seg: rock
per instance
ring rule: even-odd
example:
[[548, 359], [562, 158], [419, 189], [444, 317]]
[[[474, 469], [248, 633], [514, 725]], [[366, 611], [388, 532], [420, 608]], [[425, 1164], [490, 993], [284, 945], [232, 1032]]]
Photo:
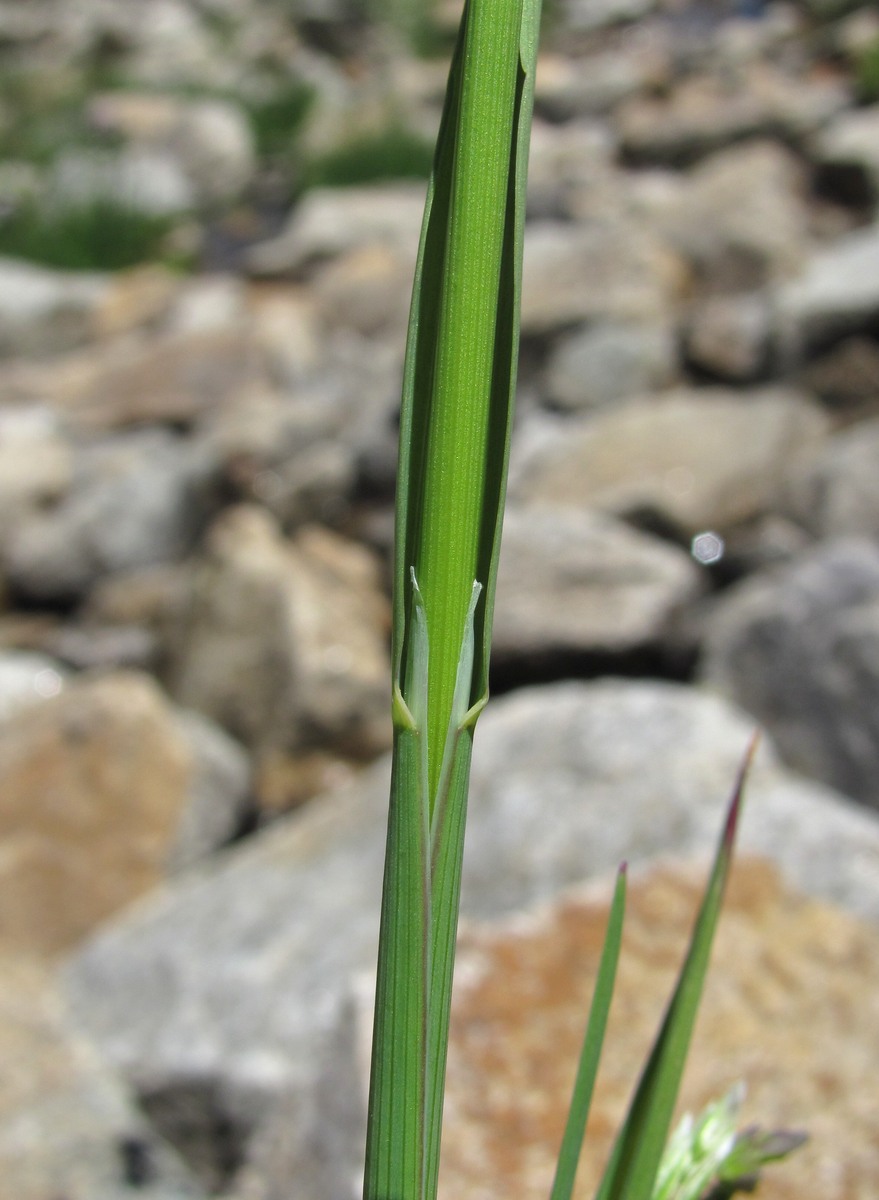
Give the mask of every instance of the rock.
[[[130, 1084], [172, 1113], [175, 1093], [189, 1095], [196, 1084], [246, 1138], [283, 1094], [292, 1093], [299, 1121], [352, 972], [374, 964], [387, 802], [388, 766], [385, 761], [365, 773], [354, 785], [274, 825], [191, 878], [157, 892], [152, 899], [105, 928], [71, 959], [64, 978], [76, 1020]], [[704, 850], [716, 838], [722, 798], [727, 795], [750, 732], [749, 722], [717, 698], [671, 684], [607, 681], [522, 690], [491, 705], [476, 739], [462, 904], [470, 917], [489, 918], [547, 899], [568, 884], [610, 871], [623, 857], [636, 864], [672, 848], [681, 855]], [[879, 919], [879, 827], [874, 817], [827, 790], [781, 771], [762, 750], [753, 774], [743, 834], [743, 848], [769, 854], [798, 886]]]
[[685, 354], [689, 363], [719, 379], [730, 381], [750, 382], [767, 373], [772, 357], [771, 334], [772, 325], [770, 307], [766, 299], [760, 294], [712, 295], [695, 306], [687, 324], [684, 337]]
[[155, 1133], [89, 1044], [71, 1030], [53, 980], [40, 964], [3, 950], [0, 1001], [0, 1162], [3, 1195], [18, 1200], [45, 1200], [54, 1196], [75, 1200], [197, 1200], [206, 1195], [177, 1157]]
[[9, 259], [0, 259], [0, 356], [21, 355], [35, 358], [62, 353], [87, 342], [94, 335], [96, 316], [104, 301], [109, 284], [106, 276], [82, 272], [72, 273], [53, 270]]
[[[529, 220], [586, 220], [590, 217], [611, 217], [620, 203], [625, 180], [615, 162], [616, 145], [605, 123], [595, 120], [567, 120], [562, 124], [552, 124], [537, 117], [533, 122], [529, 161], [527, 211]], [[536, 87], [540, 87], [541, 72], [567, 68], [572, 80], [583, 81], [583, 73], [567, 60], [545, 60], [542, 56], [537, 73]]]
[[[169, 310], [181, 295], [185, 295], [198, 285], [184, 282], [178, 273], [165, 266], [150, 263], [114, 273], [97, 316], [97, 335], [101, 339], [152, 327], [164, 321]], [[130, 354], [132, 348], [129, 343], [124, 349]], [[89, 357], [94, 356], [94, 350], [90, 348]]]
[[592, 654], [613, 654], [660, 645], [672, 614], [698, 594], [700, 585], [698, 569], [685, 553], [598, 514], [574, 507], [510, 508], [505, 515], [492, 648], [498, 665], [524, 659], [538, 660]]
[[387, 745], [389, 678], [386, 644], [388, 613], [374, 561], [365, 549], [317, 527], [300, 531], [293, 543], [286, 543], [269, 516], [259, 509], [243, 506], [226, 513], [210, 532], [206, 554], [197, 568], [178, 623], [170, 675], [173, 693], [183, 704], [205, 713], [256, 750], [334, 743], [365, 754]]
[[524, 250], [522, 308], [522, 327], [524, 334], [545, 334], [589, 320], [628, 322], [661, 321], [683, 286], [684, 278], [678, 260], [654, 237], [640, 225], [618, 218], [577, 224], [548, 221], [532, 222]]
[[875, 469], [879, 450], [879, 420], [874, 418], [849, 427], [829, 438], [813, 462], [792, 477], [784, 508], [814, 535], [822, 539], [859, 535], [870, 538], [879, 537], [879, 478]]
[[351, 328], [369, 338], [392, 337], [404, 344], [417, 248], [417, 240], [405, 249], [379, 244], [370, 245], [339, 256], [318, 273], [314, 283], [314, 291], [322, 315], [327, 325]]
[[231, 773], [225, 744], [218, 755], [215, 741], [189, 726], [188, 741], [154, 684], [143, 676], [122, 673], [66, 685], [59, 695], [10, 717], [0, 725], [0, 935], [8, 945], [50, 955], [70, 947], [112, 913], [157, 885], [173, 863], [188, 863], [230, 836], [240, 810], [241, 797], [227, 779], [210, 794], [216, 810], [208, 813], [208, 786]]
[[284, 231], [276, 238], [253, 247], [248, 256], [249, 267], [254, 274], [266, 276], [300, 273], [316, 263], [353, 250], [375, 245], [385, 245], [409, 252], [413, 246], [417, 248], [424, 204], [423, 185], [398, 184], [340, 189], [314, 189], [307, 194], [293, 212]]
[[800, 276], [779, 289], [777, 300], [780, 320], [787, 325], [792, 335], [806, 348], [823, 346], [845, 334], [862, 332], [869, 328], [879, 312], [879, 223], [842, 236], [812, 256]]
[[616, 514], [647, 514], [657, 516], [689, 537], [708, 529], [722, 532], [767, 510], [786, 472], [815, 455], [828, 431], [828, 420], [818, 407], [796, 393], [781, 389], [744, 395], [718, 389], [680, 389], [649, 400], [636, 400], [598, 412], [582, 423], [559, 422], [554, 435], [519, 459], [514, 455], [510, 492], [519, 501], [592, 506]]
[[58, 694], [66, 684], [66, 673], [61, 664], [46, 655], [13, 650], [0, 652], [0, 723], [20, 711], [40, 704], [44, 700]]
[[190, 100], [155, 93], [109, 92], [90, 97], [87, 118], [102, 131], [125, 137], [132, 144], [148, 148], [177, 162], [189, 185], [195, 205], [208, 207], [237, 198], [253, 175], [256, 165], [256, 156], [250, 129], [241, 109], [229, 100], [209, 99]]
[[213, 418], [255, 385], [262, 359], [256, 344], [243, 330], [227, 327], [220, 330], [187, 331], [150, 337], [139, 344], [119, 343], [84, 362], [58, 402], [71, 422], [89, 433], [114, 431], [144, 424], [192, 425]]
[[73, 458], [70, 446], [55, 415], [47, 407], [36, 405], [14, 405], [0, 408], [0, 514], [0, 535], [16, 520], [21, 519], [22, 512], [57, 501], [70, 485], [73, 472]]
[[6, 569], [11, 584], [22, 596], [42, 602], [65, 602], [82, 597], [98, 579], [113, 572], [136, 569], [179, 559], [190, 549], [210, 510], [213, 466], [204, 450], [159, 429], [144, 429], [81, 449], [74, 483], [69, 493], [54, 508], [32, 514], [10, 533], [5, 549]]
[[704, 289], [712, 293], [753, 291], [776, 279], [790, 277], [803, 264], [807, 233], [806, 182], [800, 162], [787, 150], [773, 142], [757, 141], [719, 151], [677, 180], [658, 200], [645, 205], [645, 217], [691, 266]]
[[804, 388], [820, 397], [824, 403], [848, 415], [867, 412], [875, 414], [879, 409], [879, 345], [867, 336], [854, 336], [846, 338], [830, 347], [827, 352], [804, 364], [798, 374], [798, 381]]
[[614, 25], [629, 22], [645, 17], [657, 7], [655, 0], [565, 0], [558, 18], [565, 28], [572, 33], [581, 33], [590, 32]]
[[871, 806], [879, 808], [877, 784], [879, 730], [874, 716], [879, 688], [879, 551], [873, 541], [855, 538], [826, 543], [775, 573], [746, 580], [730, 593], [709, 624], [704, 651], [704, 676], [753, 715], [773, 737], [786, 761], [799, 770], [825, 782]]
[[820, 166], [824, 189], [844, 200], [858, 199], [869, 207], [875, 207], [879, 199], [879, 151], [876, 146], [879, 139], [879, 103], [868, 107], [844, 113], [823, 130], [817, 139], [814, 154]]
[[[876, 1041], [874, 992], [879, 935], [875, 927], [786, 887], [767, 863], [746, 857], [735, 866], [724, 907], [681, 1095], [680, 1108], [697, 1113], [741, 1082], [748, 1090], [740, 1125], [806, 1130], [810, 1141], [780, 1166], [768, 1166], [763, 1191], [792, 1200], [854, 1200], [877, 1187], [879, 1159], [871, 1139], [868, 1068]], [[470, 1200], [497, 1193], [536, 1200], [550, 1189], [607, 921], [611, 882], [567, 892], [538, 909], [485, 925], [464, 925], [459, 939], [447, 1078], [440, 1186], [446, 1194]], [[577, 1180], [584, 1194], [592, 1194], [662, 1015], [701, 895], [705, 868], [668, 861], [635, 874], [628, 888], [626, 929], [602, 1062]], [[260, 1137], [241, 1194], [243, 1200], [283, 1200], [294, 1177], [303, 1200], [356, 1200], [360, 1193], [373, 997], [359, 981], [337, 1029], [310, 1107], [282, 1104]], [[302, 1128], [300, 1144], [290, 1135]]]
[[158, 217], [170, 217], [184, 213], [196, 207], [197, 201], [195, 191], [181, 162], [165, 148], [129, 146], [115, 151], [75, 148], [61, 154], [52, 167], [48, 191], [64, 208], [92, 206], [100, 202], [111, 202], [137, 213]]
[[741, 65], [736, 69], [710, 74], [694, 74], [678, 83], [667, 97], [658, 98], [637, 96], [624, 103], [618, 111], [616, 125], [624, 150], [633, 160], [682, 166], [742, 138], [768, 136], [794, 141], [814, 133], [844, 109], [850, 100], [846, 87], [832, 77], [804, 79], [784, 73], [769, 62]]
[[[865, 1072], [876, 1045], [874, 983], [879, 934], [875, 926], [787, 887], [764, 861], [743, 859], [734, 872], [720, 924], [680, 1100], [681, 1109], [697, 1113], [742, 1081], [748, 1091], [740, 1124], [807, 1131], [810, 1142], [785, 1162], [768, 1168], [760, 1190], [784, 1200], [855, 1200], [879, 1182], [879, 1154], [873, 1141]], [[527, 916], [464, 932], [457, 960], [458, 989], [451, 1036], [441, 1188], [462, 1200], [477, 1200], [488, 1178], [500, 1193], [525, 1198], [545, 1196], [552, 1178], [607, 918], [610, 883], [571, 895]], [[591, 1196], [663, 1013], [704, 885], [704, 869], [668, 864], [635, 875], [630, 884], [624, 940], [604, 1054], [577, 1184]]]
[[574, 59], [547, 51], [541, 53], [535, 79], [535, 101], [537, 114], [553, 121], [571, 123], [572, 118], [607, 114], [623, 101], [661, 79], [664, 73], [665, 57], [649, 44], [635, 44], [628, 41], [615, 45], [613, 54], [601, 51]]
[[665, 388], [673, 381], [676, 364], [676, 349], [671, 329], [659, 324], [619, 324], [599, 323], [558, 339], [551, 350], [546, 373], [546, 395], [552, 406], [567, 410], [598, 408], [614, 402]]
[[178, 872], [205, 859], [213, 852], [230, 842], [239, 831], [246, 813], [250, 779], [249, 760], [242, 747], [213, 723], [197, 713], [181, 709], [175, 715], [175, 726], [187, 745], [190, 767], [187, 801], [168, 860], [168, 871]]

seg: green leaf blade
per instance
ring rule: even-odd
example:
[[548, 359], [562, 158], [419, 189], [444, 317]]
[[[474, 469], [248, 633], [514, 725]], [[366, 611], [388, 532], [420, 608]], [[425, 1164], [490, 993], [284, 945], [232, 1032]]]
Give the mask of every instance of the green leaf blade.
[[668, 1135], [704, 985], [712, 946], [732, 861], [735, 835], [743, 801], [744, 786], [757, 745], [756, 737], [750, 745], [738, 776], [704, 896], [691, 938], [687, 954], [665, 1016], [644, 1069], [596, 1196], [596, 1200], [651, 1200], [656, 1179]]
[[577, 1070], [569, 1112], [559, 1154], [550, 1200], [570, 1200], [573, 1190], [611, 1005], [622, 938], [626, 893], [627, 870], [624, 864], [618, 874], [584, 1039]]

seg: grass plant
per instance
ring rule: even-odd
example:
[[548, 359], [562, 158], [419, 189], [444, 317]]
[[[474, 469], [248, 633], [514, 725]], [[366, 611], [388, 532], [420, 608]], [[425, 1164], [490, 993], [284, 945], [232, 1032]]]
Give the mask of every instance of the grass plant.
[[[394, 743], [367, 1130], [364, 1200], [436, 1200], [445, 1068], [471, 747], [477, 718], [487, 702], [490, 639], [517, 363], [526, 177], [540, 0], [467, 0], [453, 57], [428, 193], [415, 279], [405, 364], [396, 517], [393, 629], [393, 699]], [[683, 1169], [701, 1155], [713, 1117], [699, 1125], [699, 1137], [680, 1137], [663, 1158], [730, 865], [745, 773], [742, 767], [684, 965], [600, 1185], [596, 1200], [655, 1200], [658, 1180], [666, 1189], [661, 1200], [702, 1200], [702, 1194], [671, 1190], [680, 1179], [719, 1184], [717, 1153], [706, 1177]], [[551, 1200], [570, 1200], [611, 1000], [622, 933], [626, 872], [620, 871]]]
[[34, 201], [24, 203], [0, 221], [0, 255], [22, 258], [42, 265], [68, 270], [118, 270], [156, 259], [169, 260], [165, 249], [169, 235], [181, 218], [177, 216], [149, 214], [117, 199], [104, 197], [74, 204], [47, 204]]

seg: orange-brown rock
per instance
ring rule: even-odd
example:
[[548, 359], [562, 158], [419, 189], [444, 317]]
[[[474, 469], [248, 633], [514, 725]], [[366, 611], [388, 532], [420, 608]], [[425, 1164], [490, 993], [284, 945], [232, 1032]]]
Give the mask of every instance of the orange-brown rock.
[[[771, 867], [753, 859], [737, 867], [719, 932], [703, 1006], [682, 1091], [682, 1106], [692, 1110], [721, 1095], [741, 1079], [749, 1089], [741, 1121], [808, 1130], [810, 1142], [786, 1162], [767, 1168], [758, 1193], [764, 1200], [870, 1200], [879, 1193], [879, 1140], [875, 1067], [879, 1057], [879, 932], [838, 910], [786, 890]], [[576, 893], [532, 916], [464, 932], [459, 957], [449, 1068], [441, 1194], [459, 1200], [542, 1199], [548, 1194], [607, 917], [607, 890]], [[616, 995], [576, 1195], [590, 1198], [672, 985], [699, 899], [702, 875], [690, 869], [665, 867], [632, 882]]]
[[143, 675], [122, 673], [72, 685], [56, 697], [7, 720], [0, 728], [0, 942], [37, 952], [54, 953], [74, 944], [100, 921], [162, 880], [188, 798], [191, 764], [190, 751], [157, 687]]

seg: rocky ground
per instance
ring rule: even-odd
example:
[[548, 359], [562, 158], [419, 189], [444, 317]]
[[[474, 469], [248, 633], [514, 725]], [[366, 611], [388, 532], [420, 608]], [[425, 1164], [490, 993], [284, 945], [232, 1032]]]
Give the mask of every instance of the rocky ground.
[[[424, 184], [418, 176], [437, 121], [454, 4], [414, 24], [380, 25], [343, 0], [93, 0], [0, 2], [0, 59], [12, 65], [0, 90], [0, 621], [0, 1200], [206, 1200], [353, 1200], [358, 1194], [368, 1018], [387, 792], [389, 567], [400, 367]], [[521, 385], [496, 618], [494, 701], [477, 736], [466, 883], [462, 984], [450, 1067], [448, 1193], [464, 1200], [545, 1195], [594, 954], [609, 871], [625, 856], [639, 881], [616, 1051], [594, 1123], [599, 1146], [616, 1119], [695, 902], [692, 867], [666, 861], [706, 854], [751, 728], [765, 729], [743, 832], [744, 846], [772, 863], [743, 862], [686, 1099], [696, 1104], [747, 1077], [750, 1119], [811, 1129], [811, 1145], [766, 1180], [763, 1195], [804, 1200], [866, 1200], [879, 1190], [875, 1102], [879, 869], [879, 16], [872, 5], [833, 0], [762, 4], [716, 0], [556, 0], [549, 8], [538, 77], [524, 283]]]

